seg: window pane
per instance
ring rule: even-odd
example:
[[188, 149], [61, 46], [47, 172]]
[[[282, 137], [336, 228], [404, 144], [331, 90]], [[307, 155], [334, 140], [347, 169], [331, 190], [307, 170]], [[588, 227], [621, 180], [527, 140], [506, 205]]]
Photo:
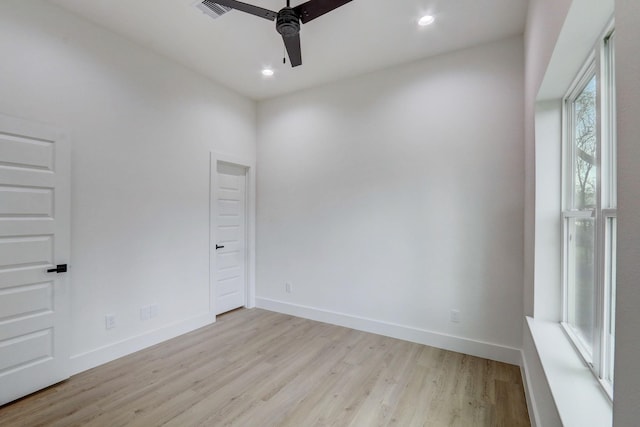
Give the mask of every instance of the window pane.
[[573, 331], [577, 336], [588, 355], [592, 355], [595, 332], [595, 318], [596, 308], [594, 262], [595, 236], [595, 221], [591, 218], [567, 218], [568, 235], [567, 260], [567, 317], [567, 321]]
[[594, 208], [596, 204], [596, 79], [594, 75], [573, 103], [574, 129], [574, 166], [574, 209]]

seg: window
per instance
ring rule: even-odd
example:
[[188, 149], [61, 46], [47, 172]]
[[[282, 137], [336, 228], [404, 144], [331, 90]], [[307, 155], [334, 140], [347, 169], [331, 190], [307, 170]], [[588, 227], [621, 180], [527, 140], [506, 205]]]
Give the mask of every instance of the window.
[[564, 101], [563, 222], [563, 326], [577, 349], [608, 392], [612, 397], [615, 323], [616, 192], [615, 133], [614, 31], [609, 30], [576, 78]]

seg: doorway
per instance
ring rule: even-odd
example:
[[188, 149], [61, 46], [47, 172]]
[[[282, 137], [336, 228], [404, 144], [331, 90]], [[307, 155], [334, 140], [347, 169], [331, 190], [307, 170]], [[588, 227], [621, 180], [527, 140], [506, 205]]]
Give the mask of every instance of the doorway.
[[216, 155], [212, 155], [211, 164], [211, 194], [210, 285], [212, 314], [217, 315], [242, 307], [251, 307], [252, 286], [250, 286], [252, 269], [252, 251], [251, 216], [251, 170], [251, 166]]

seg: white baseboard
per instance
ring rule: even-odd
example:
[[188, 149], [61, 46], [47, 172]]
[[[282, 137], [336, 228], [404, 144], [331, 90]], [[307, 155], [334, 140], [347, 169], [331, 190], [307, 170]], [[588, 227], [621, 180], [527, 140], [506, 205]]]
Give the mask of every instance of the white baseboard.
[[538, 409], [535, 399], [535, 395], [532, 386], [529, 369], [526, 360], [525, 355], [523, 350], [521, 350], [521, 373], [529, 415], [530, 419], [531, 427], [537, 427], [539, 418]]
[[256, 306], [263, 309], [332, 324], [381, 335], [475, 356], [516, 365], [521, 365], [521, 351], [518, 349], [491, 343], [483, 342], [430, 331], [409, 326], [401, 325], [312, 307], [294, 304], [276, 300], [256, 297]]
[[207, 312], [182, 321], [117, 342], [86, 352], [71, 356], [70, 361], [70, 375], [74, 375], [87, 370], [114, 360], [170, 339], [208, 325], [215, 322], [215, 316]]

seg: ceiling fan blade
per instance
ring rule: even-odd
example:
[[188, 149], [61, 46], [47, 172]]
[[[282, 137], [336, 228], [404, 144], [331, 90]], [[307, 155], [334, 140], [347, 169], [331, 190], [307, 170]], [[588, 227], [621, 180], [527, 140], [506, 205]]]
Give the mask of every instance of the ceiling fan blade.
[[300, 18], [303, 24], [319, 17], [353, 0], [310, 0], [293, 8]]
[[202, 3], [214, 3], [254, 15], [271, 21], [275, 20], [277, 16], [277, 12], [276, 12], [256, 6], [249, 4], [233, 0], [217, 0], [213, 1], [209, 0], [206, 0]]
[[301, 51], [300, 36], [301, 35], [297, 34], [293, 36], [282, 36], [288, 55], [291, 64], [293, 68], [302, 64]]

